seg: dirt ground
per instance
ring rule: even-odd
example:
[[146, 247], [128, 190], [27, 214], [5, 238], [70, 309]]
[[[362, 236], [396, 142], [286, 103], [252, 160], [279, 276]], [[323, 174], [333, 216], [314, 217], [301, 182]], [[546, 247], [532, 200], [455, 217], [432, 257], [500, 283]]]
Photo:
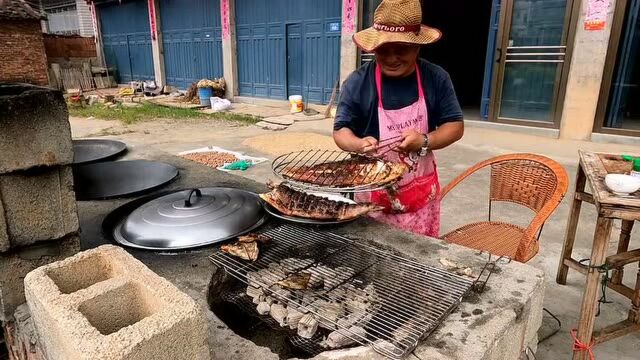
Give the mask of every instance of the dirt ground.
[[[559, 140], [487, 129], [467, 127], [464, 138], [458, 143], [437, 153], [441, 180], [443, 185], [465, 169], [482, 160], [504, 153], [528, 152], [546, 155], [561, 163], [572, 178], [572, 185], [562, 204], [547, 223], [542, 234], [539, 254], [528, 263], [541, 269], [547, 274], [545, 306], [562, 321], [561, 331], [539, 345], [536, 359], [570, 359], [572, 351], [571, 329], [576, 327], [585, 277], [571, 270], [567, 286], [554, 283], [569, 210], [568, 204], [573, 192], [573, 181], [576, 170], [578, 149], [615, 153], [640, 153], [640, 142], [636, 145], [619, 145]], [[92, 119], [71, 118], [74, 138], [98, 137], [118, 139], [127, 143], [130, 149], [128, 157], [143, 158], [151, 149], [165, 151], [173, 154], [206, 146], [216, 146], [270, 159], [284, 152], [312, 148], [333, 148], [330, 119], [296, 123], [284, 131], [274, 132], [247, 125], [206, 120], [159, 120], [126, 125], [111, 121]], [[489, 183], [486, 171], [468, 179], [444, 200], [442, 211], [442, 231], [448, 231], [462, 224], [486, 219], [488, 208], [487, 198]], [[636, 360], [640, 351], [640, 334], [636, 333], [596, 346], [594, 352], [598, 360]], [[594, 231], [595, 213], [591, 206], [584, 205], [573, 255], [577, 259], [588, 258], [590, 245]], [[610, 291], [607, 296], [613, 303], [602, 305], [602, 313], [597, 319], [597, 327], [609, 325], [625, 318], [630, 304], [626, 299]], [[529, 210], [506, 206], [493, 211], [499, 218], [518, 224], [525, 224], [533, 217]], [[258, 181], [264, 181], [273, 177], [269, 161], [237, 174]], [[620, 224], [616, 222], [608, 250], [615, 251]], [[626, 283], [633, 284], [635, 280], [636, 266], [628, 266], [625, 275]], [[545, 316], [542, 336], [557, 326], [550, 317]], [[640, 233], [637, 226], [632, 235], [631, 248], [640, 248]], [[251, 113], [278, 112], [272, 109], [243, 105]]]

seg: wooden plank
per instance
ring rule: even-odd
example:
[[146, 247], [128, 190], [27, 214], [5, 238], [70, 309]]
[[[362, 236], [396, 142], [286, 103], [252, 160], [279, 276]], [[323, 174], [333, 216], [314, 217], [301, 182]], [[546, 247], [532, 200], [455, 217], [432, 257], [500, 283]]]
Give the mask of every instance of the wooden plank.
[[584, 193], [586, 182], [586, 176], [581, 166], [579, 166], [576, 177], [576, 194], [572, 203], [565, 233], [565, 238], [560, 258], [556, 281], [559, 284], [565, 285], [569, 269], [565, 263], [565, 260], [572, 259], [572, 252], [575, 241], [577, 228], [579, 220], [582, 203], [582, 200], [578, 199], [577, 195]]
[[633, 209], [640, 209], [640, 198], [626, 198], [617, 196], [608, 190], [604, 183], [604, 178], [607, 174], [607, 172], [600, 156], [612, 156], [607, 154], [602, 154], [580, 151], [580, 160], [591, 186], [594, 190], [593, 195], [596, 203], [602, 204], [606, 204], [614, 206], [629, 207]]
[[616, 268], [621, 267], [628, 264], [640, 261], [640, 249], [634, 250], [620, 253], [607, 257], [606, 262], [607, 265], [612, 268]]
[[574, 198], [581, 201], [586, 202], [590, 204], [594, 204], [595, 203], [592, 195], [588, 193], [584, 192], [576, 192], [575, 196]]
[[588, 268], [574, 259], [564, 259], [564, 264], [568, 267], [579, 272], [585, 276], [588, 272]]
[[[621, 254], [627, 252], [628, 250], [630, 240], [630, 236], [634, 223], [634, 221], [623, 220], [621, 226], [621, 230], [618, 243], [618, 248], [616, 254]], [[612, 274], [611, 283], [616, 284], [622, 284], [622, 280], [624, 275], [624, 268], [613, 270]], [[607, 258], [607, 264], [611, 260], [611, 256]]]
[[632, 306], [629, 312], [629, 320], [630, 320], [637, 324], [640, 324], [640, 268], [637, 273], [635, 286], [635, 290], [633, 294], [632, 301]]
[[[609, 281], [608, 288], [631, 300], [635, 294], [635, 290], [625, 285], [621, 284], [615, 284]], [[589, 270], [586, 266], [581, 264], [577, 261], [573, 259], [565, 259], [564, 263], [568, 267], [572, 269], [577, 271], [583, 275], [587, 275]]]
[[335, 100], [339, 87], [340, 82], [338, 80], [333, 88], [329, 103], [328, 104], [324, 115], [325, 115], [326, 118], [330, 117], [331, 111], [334, 105]]
[[613, 208], [608, 206], [604, 206], [600, 208], [599, 215], [605, 217], [615, 219], [619, 219], [633, 221], [640, 221], [640, 209]]
[[636, 324], [631, 321], [627, 319], [618, 323], [609, 326], [598, 331], [594, 332], [593, 339], [595, 345], [623, 336], [630, 334], [634, 332], [640, 331], [640, 324]]
[[608, 284], [608, 288], [629, 299], [632, 300], [634, 296], [635, 290], [625, 285], [621, 284], [616, 284], [609, 282]]
[[[599, 286], [601, 275], [595, 268], [589, 268], [583, 295], [579, 321], [578, 323], [577, 338], [581, 343], [586, 344], [591, 343], [595, 320], [597, 297], [598, 299]], [[598, 266], [603, 264], [606, 254], [607, 247], [612, 225], [612, 219], [599, 217], [597, 221], [593, 242], [591, 256], [590, 255], [591, 266]], [[589, 360], [589, 353], [586, 351], [578, 350], [573, 352], [573, 360]]]

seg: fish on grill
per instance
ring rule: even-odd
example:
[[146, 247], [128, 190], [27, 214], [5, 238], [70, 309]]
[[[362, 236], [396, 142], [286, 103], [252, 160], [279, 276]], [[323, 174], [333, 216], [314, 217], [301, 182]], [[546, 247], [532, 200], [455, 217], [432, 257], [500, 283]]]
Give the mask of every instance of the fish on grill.
[[251, 233], [238, 237], [238, 241], [242, 243], [249, 243], [256, 242], [262, 244], [267, 244], [271, 242], [272, 238], [266, 235], [262, 234], [252, 233]]
[[281, 175], [288, 179], [316, 185], [330, 186], [335, 187], [349, 187], [363, 185], [380, 185], [392, 183], [400, 179], [410, 168], [404, 163], [389, 162], [378, 159], [360, 156], [348, 159], [311, 165], [292, 166], [284, 169]]
[[307, 289], [311, 275], [310, 273], [299, 273], [297, 274], [293, 274], [284, 279], [280, 281], [276, 282], [276, 284], [281, 286], [285, 288], [296, 290], [303, 290]]
[[259, 251], [257, 242], [246, 243], [238, 242], [234, 244], [230, 244], [222, 245], [220, 249], [221, 251], [240, 258], [246, 260], [255, 261], [258, 257]]
[[264, 245], [269, 243], [272, 239], [270, 237], [262, 234], [251, 233], [246, 235], [238, 237], [238, 241], [233, 244], [222, 245], [220, 249], [221, 251], [245, 260], [256, 261], [259, 254], [259, 249], [258, 244]]
[[354, 204], [338, 201], [331, 200], [321, 197], [294, 190], [286, 185], [280, 184], [268, 193], [260, 194], [261, 198], [270, 205], [281, 213], [288, 216], [321, 220], [338, 220], [340, 221], [353, 219], [364, 215], [370, 212], [383, 210], [382, 207], [369, 203]]

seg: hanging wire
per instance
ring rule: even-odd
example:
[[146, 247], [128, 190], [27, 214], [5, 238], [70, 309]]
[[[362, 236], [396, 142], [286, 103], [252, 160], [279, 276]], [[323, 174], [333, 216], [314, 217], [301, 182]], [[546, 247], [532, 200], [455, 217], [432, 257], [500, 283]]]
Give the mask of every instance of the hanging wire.
[[[598, 305], [597, 312], [595, 316], [598, 317], [601, 311], [601, 305], [611, 303], [613, 302], [607, 300], [607, 293], [608, 283], [610, 279], [609, 271], [611, 270], [608, 265], [604, 264], [597, 266], [592, 266], [590, 263], [590, 259], [586, 258], [579, 261], [580, 264], [587, 267], [587, 268], [594, 269], [603, 275], [601, 282], [601, 296], [598, 300]], [[585, 263], [589, 263], [588, 265]]]

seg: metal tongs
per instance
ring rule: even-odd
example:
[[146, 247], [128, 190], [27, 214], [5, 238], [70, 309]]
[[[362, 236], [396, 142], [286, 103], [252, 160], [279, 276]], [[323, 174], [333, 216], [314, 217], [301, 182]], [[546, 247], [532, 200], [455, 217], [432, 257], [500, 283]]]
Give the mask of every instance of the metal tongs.
[[398, 149], [398, 147], [403, 141], [403, 136], [395, 136], [383, 140], [379, 142], [379, 146], [377, 148], [377, 153], [374, 155], [377, 157], [381, 157], [386, 154], [392, 151], [398, 153], [400, 160], [410, 167], [410, 169], [413, 169], [415, 164], [418, 160], [418, 156], [414, 153], [406, 154]]
[[397, 136], [389, 138], [380, 141], [378, 144], [376, 156], [380, 157], [387, 153], [391, 151], [399, 152], [398, 147], [402, 142], [402, 136]]

